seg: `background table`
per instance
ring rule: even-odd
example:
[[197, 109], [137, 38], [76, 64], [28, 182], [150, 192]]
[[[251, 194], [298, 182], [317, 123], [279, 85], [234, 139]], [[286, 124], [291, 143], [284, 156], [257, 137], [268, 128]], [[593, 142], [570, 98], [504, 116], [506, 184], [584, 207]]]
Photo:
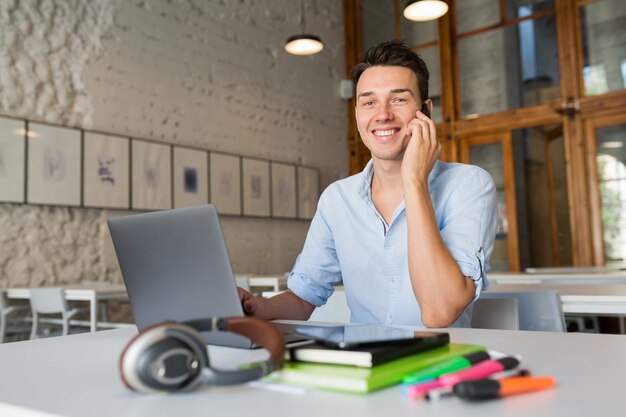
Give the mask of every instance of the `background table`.
[[0, 415], [21, 416], [36, 416], [154, 417], [180, 415], [187, 417], [214, 415], [268, 417], [296, 415], [302, 417], [337, 416], [431, 416], [462, 417], [506, 416], [533, 417], [623, 416], [623, 398], [626, 385], [626, 337], [617, 335], [574, 334], [464, 329], [449, 329], [452, 342], [483, 344], [492, 349], [522, 355], [522, 364], [537, 375], [548, 375], [556, 378], [558, 385], [555, 389], [512, 397], [503, 400], [480, 403], [467, 403], [452, 397], [436, 403], [408, 400], [396, 386], [368, 395], [353, 395], [314, 390], [301, 394], [277, 392], [246, 385], [227, 387], [206, 387], [193, 393], [178, 395], [143, 395], [127, 391], [119, 380], [117, 368], [118, 357], [123, 347], [136, 332], [132, 329], [119, 329], [57, 338], [13, 343], [0, 346]]
[[[124, 285], [79, 285], [77, 286], [63, 286], [65, 293], [66, 299], [70, 301], [88, 301], [90, 304], [90, 329], [92, 332], [96, 331], [98, 326], [97, 315], [97, 307], [99, 301], [115, 299], [129, 299]], [[7, 297], [15, 299], [30, 299], [30, 292], [29, 288], [11, 288], [7, 290]]]

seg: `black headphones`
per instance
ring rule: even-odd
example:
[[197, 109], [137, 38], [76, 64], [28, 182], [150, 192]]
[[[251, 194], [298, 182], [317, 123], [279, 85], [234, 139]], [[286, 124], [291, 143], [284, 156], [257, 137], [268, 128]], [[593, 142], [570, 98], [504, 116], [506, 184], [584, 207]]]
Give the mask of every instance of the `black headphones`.
[[[159, 323], [146, 328], [132, 339], [123, 350], [119, 362], [119, 370], [123, 382], [129, 389], [144, 393], [190, 391], [202, 384], [215, 385], [230, 385], [256, 380], [282, 367], [284, 356], [284, 340], [280, 331], [268, 322], [252, 317], [230, 317], [228, 318], [211, 318], [188, 321], [180, 323], [172, 322]], [[207, 343], [199, 331], [221, 331], [232, 332], [247, 337], [270, 352], [270, 359], [250, 368], [232, 371], [222, 371], [211, 368], [207, 351]]]

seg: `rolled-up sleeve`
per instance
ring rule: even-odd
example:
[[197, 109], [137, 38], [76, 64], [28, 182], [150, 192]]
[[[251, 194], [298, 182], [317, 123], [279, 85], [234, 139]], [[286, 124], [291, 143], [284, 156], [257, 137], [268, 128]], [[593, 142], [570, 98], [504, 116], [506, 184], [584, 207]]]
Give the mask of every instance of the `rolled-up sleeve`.
[[333, 285], [341, 280], [341, 272], [332, 232], [327, 222], [329, 195], [332, 191], [332, 185], [320, 197], [317, 210], [311, 223], [302, 252], [298, 257], [288, 279], [288, 288], [299, 297], [317, 307], [325, 304], [334, 291]]
[[497, 224], [497, 203], [494, 183], [489, 173], [478, 167], [472, 166], [471, 171], [455, 184], [440, 228], [441, 236], [449, 251], [459, 266], [464, 276], [471, 278], [475, 282], [476, 290], [474, 300], [478, 298], [482, 289], [489, 288], [486, 273], [489, 269], [488, 261], [493, 251]]

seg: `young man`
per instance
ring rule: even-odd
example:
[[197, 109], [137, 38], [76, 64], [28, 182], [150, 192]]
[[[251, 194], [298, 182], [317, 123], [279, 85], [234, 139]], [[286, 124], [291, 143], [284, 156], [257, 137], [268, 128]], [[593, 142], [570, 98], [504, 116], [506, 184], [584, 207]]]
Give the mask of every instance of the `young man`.
[[430, 327], [469, 326], [471, 310], [467, 308], [487, 285], [486, 272], [494, 241], [497, 222], [497, 206], [493, 181], [487, 172], [475, 166], [437, 161], [440, 151], [434, 122], [429, 117], [433, 103], [428, 97], [428, 71], [422, 59], [400, 42], [393, 41], [380, 44], [368, 51], [363, 62], [354, 67], [353, 78], [356, 88], [356, 120], [361, 139], [371, 152], [371, 160], [361, 173], [331, 184], [322, 194], [303, 249], [289, 277], [289, 290], [271, 299], [255, 297], [240, 288], [240, 296], [245, 313], [267, 319], [308, 319], [316, 306], [322, 306], [333, 292], [333, 284], [343, 281], [352, 322], [419, 325]]

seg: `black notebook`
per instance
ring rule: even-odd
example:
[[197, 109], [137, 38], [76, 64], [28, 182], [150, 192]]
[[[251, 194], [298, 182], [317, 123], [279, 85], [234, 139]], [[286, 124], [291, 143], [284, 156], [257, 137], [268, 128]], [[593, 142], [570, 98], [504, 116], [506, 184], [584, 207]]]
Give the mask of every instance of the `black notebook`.
[[415, 338], [415, 340], [410, 342], [381, 344], [363, 347], [358, 347], [346, 349], [342, 349], [328, 346], [320, 343], [316, 343], [288, 349], [286, 353], [286, 360], [297, 362], [312, 362], [332, 364], [348, 365], [362, 367], [371, 367], [396, 359], [445, 345], [449, 343], [449, 337], [448, 333], [422, 332], [425, 336]]

